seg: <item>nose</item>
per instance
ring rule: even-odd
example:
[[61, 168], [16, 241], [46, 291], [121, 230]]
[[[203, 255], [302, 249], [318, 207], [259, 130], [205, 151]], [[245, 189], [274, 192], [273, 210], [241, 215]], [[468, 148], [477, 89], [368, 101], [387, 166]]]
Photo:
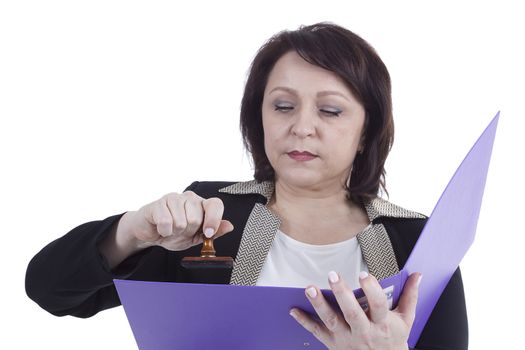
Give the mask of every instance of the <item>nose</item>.
[[300, 138], [304, 138], [315, 135], [316, 131], [315, 118], [316, 116], [310, 114], [310, 113], [303, 111], [297, 113], [293, 121], [291, 128], [291, 133], [295, 136]]

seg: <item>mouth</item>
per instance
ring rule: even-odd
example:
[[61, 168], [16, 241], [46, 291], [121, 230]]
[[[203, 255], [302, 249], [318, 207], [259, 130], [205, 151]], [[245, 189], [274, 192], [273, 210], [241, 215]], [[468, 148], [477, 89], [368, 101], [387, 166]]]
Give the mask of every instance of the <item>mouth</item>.
[[307, 151], [301, 151], [293, 150], [295, 151], [288, 152], [287, 155], [291, 158], [298, 161], [306, 161], [311, 160], [318, 157], [318, 156]]

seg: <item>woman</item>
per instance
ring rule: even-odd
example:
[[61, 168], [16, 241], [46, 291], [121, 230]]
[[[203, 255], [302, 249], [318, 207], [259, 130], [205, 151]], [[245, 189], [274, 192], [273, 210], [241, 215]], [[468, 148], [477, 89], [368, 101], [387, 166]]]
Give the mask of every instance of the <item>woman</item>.
[[[423, 215], [401, 208], [378, 197], [378, 192], [384, 189], [384, 164], [393, 141], [393, 126], [389, 72], [373, 49], [362, 39], [348, 30], [330, 23], [320, 23], [276, 34], [259, 51], [252, 64], [241, 106], [241, 128], [245, 145], [252, 155], [255, 168], [254, 181], [238, 183], [214, 182], [195, 182], [182, 193], [171, 193], [137, 210], [81, 225], [44, 248], [29, 264], [26, 281], [27, 294], [52, 314], [88, 317], [100, 311], [120, 304], [112, 279], [121, 278], [148, 280], [304, 287], [306, 295], [319, 316], [319, 322], [298, 309], [290, 310], [290, 315], [330, 349], [405, 349], [414, 317], [420, 274], [410, 276], [396, 309], [389, 311], [386, 297], [376, 280], [395, 274], [403, 266], [425, 223]], [[417, 349], [465, 349], [467, 345], [467, 323], [462, 283], [458, 270], [443, 293], [418, 342]], [[192, 272], [179, 266], [182, 257], [199, 255], [203, 235], [214, 238], [217, 251], [235, 258], [233, 270], [222, 274], [211, 271]], [[319, 292], [319, 288], [332, 288], [343, 314], [335, 313]], [[371, 307], [365, 314], [355, 299], [352, 289], [362, 286]]]

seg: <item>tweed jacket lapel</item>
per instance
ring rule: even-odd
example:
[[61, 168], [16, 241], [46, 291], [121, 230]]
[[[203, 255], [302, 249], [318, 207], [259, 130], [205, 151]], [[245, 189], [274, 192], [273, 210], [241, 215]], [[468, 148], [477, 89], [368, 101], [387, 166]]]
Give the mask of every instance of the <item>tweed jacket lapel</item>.
[[240, 182], [221, 189], [220, 188], [219, 192], [241, 195], [246, 194], [259, 194], [265, 197], [266, 201], [264, 204], [256, 203], [251, 212], [244, 228], [239, 249], [236, 257], [234, 263], [230, 284], [237, 285], [255, 285], [269, 251], [275, 235], [281, 223], [280, 219], [270, 211], [268, 207], [266, 206], [273, 195], [274, 189], [274, 183], [269, 181], [260, 183], [255, 181]]
[[[260, 182], [253, 180], [246, 182], [239, 182], [219, 190], [219, 192], [237, 195], [252, 194], [262, 195], [266, 200], [264, 204], [256, 203], [251, 212], [243, 232], [239, 249], [234, 264], [230, 284], [239, 285], [255, 285], [263, 266], [278, 228], [281, 223], [280, 219], [270, 211], [267, 205], [274, 193], [274, 183], [270, 181]], [[383, 216], [402, 218], [425, 218], [421, 214], [404, 209], [380, 198], [376, 198], [364, 205], [371, 224], [363, 231], [357, 235], [363, 256], [370, 273], [379, 279], [383, 279], [399, 272], [393, 248], [385, 227], [380, 223], [376, 223], [377, 219]]]
[[415, 212], [410, 211], [395, 205], [381, 198], [375, 198], [364, 205], [369, 219], [371, 223], [365, 230], [359, 233], [357, 237], [363, 256], [370, 273], [379, 280], [383, 279], [398, 273], [399, 269], [393, 247], [387, 232], [383, 224], [377, 222], [377, 219], [383, 216], [399, 218], [425, 218], [425, 216]]

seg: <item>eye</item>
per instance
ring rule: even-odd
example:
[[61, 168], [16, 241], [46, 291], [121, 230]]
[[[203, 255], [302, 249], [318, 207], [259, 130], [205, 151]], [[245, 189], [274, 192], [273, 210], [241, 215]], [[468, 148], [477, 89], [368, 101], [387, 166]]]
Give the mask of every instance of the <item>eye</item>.
[[277, 111], [288, 112], [288, 111], [293, 109], [293, 107], [291, 106], [275, 105], [275, 109], [273, 110]]
[[339, 117], [339, 115], [343, 112], [340, 110], [331, 110], [321, 109], [321, 112], [328, 115], [332, 117]]

